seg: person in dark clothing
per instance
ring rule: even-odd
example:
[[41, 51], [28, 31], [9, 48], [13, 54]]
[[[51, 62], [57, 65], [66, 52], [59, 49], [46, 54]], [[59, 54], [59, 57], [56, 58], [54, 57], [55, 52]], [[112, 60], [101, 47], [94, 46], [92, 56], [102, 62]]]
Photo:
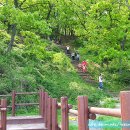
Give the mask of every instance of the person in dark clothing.
[[76, 58], [77, 61], [79, 61], [80, 57], [79, 53], [77, 53]]
[[75, 53], [73, 52], [72, 51], [71, 56], [72, 60], [75, 60]]
[[77, 52], [75, 52], [75, 59], [77, 56]]

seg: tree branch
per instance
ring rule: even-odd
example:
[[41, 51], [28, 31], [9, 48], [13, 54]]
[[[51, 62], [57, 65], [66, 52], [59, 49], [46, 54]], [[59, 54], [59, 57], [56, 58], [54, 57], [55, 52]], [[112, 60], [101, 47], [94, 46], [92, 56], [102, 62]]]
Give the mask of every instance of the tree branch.
[[126, 0], [126, 5], [130, 11], [130, 6], [128, 0]]
[[[37, 5], [42, 5], [43, 3], [37, 3], [33, 4], [28, 6], [29, 7], [21, 8], [21, 10], [22, 10], [30, 8]], [[45, 3], [44, 4], [48, 4], [48, 2]]]
[[18, 0], [14, 0], [15, 9], [16, 8], [18, 8]]
[[46, 19], [47, 21], [49, 19], [51, 12], [54, 6], [52, 6], [54, 5], [49, 2], [49, 9]]
[[22, 0], [24, 1], [20, 3], [19, 7], [21, 7], [26, 1], [27, 0]]

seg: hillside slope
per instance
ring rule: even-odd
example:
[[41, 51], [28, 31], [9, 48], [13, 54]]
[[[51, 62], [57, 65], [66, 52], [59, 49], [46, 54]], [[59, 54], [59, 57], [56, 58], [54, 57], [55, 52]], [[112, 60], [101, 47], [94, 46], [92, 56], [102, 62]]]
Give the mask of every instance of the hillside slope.
[[[59, 99], [62, 96], [68, 96], [69, 100], [70, 103], [74, 104], [78, 95], [88, 95], [90, 104], [98, 104], [98, 102], [107, 94], [105, 94], [97, 89], [97, 86], [93, 86], [89, 84], [86, 84], [82, 78], [77, 74], [75, 69], [72, 65], [70, 59], [56, 46], [52, 43], [50, 43], [46, 41], [46, 45], [44, 53], [39, 51], [41, 50], [34, 50], [39, 52], [34, 54], [31, 50], [29, 54], [28, 51], [23, 48], [15, 47], [10, 54], [7, 54], [1, 53], [0, 62], [0, 92], [1, 94], [5, 94], [9, 93], [13, 90], [20, 91], [36, 91], [41, 87], [47, 90], [52, 97], [55, 97]], [[38, 58], [36, 54], [41, 54], [43, 57]]]

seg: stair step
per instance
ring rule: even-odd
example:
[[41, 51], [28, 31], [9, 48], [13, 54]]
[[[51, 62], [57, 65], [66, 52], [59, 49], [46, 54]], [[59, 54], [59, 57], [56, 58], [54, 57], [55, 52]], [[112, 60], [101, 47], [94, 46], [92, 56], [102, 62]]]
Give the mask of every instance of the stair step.
[[91, 75], [87, 72], [85, 73], [79, 70], [80, 71], [76, 71], [80, 74], [84, 74]]
[[79, 62], [76, 60], [71, 60], [71, 63], [75, 65], [76, 64], [77, 66]]
[[84, 80], [89, 83], [97, 83], [95, 80], [89, 79]]
[[81, 77], [85, 78], [89, 77], [89, 75], [84, 75]]
[[40, 116], [18, 116], [14, 117], [8, 117], [7, 120], [7, 124], [26, 124], [35, 123], [33, 124], [38, 123], [43, 123], [44, 121], [44, 119]]
[[13, 124], [7, 125], [7, 130], [47, 130], [47, 128], [46, 128], [44, 123], [39, 123], [37, 124], [17, 124], [13, 125], [15, 124], [11, 125]]
[[87, 82], [90, 83], [94, 83], [94, 84], [98, 82], [94, 80], [91, 75], [87, 72], [88, 73], [83, 73], [81, 70], [83, 69], [79, 68], [78, 69], [78, 65], [80, 62], [76, 60], [72, 60], [71, 57], [71, 51], [70, 49], [70, 54], [67, 54], [66, 51], [66, 47], [62, 45], [58, 45], [58, 47], [60, 47], [65, 53], [69, 58], [70, 56], [71, 62], [73, 65], [77, 70], [77, 72], [79, 75], [80, 76]]
[[89, 76], [89, 74], [83, 73], [79, 73], [80, 76]]

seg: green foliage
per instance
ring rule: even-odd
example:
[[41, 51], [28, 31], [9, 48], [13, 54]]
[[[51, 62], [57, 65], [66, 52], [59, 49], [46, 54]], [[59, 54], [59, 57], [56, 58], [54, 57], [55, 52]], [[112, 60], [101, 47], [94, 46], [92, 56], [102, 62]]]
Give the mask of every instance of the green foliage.
[[71, 44], [75, 47], [79, 47], [77, 48], [82, 47], [83, 47], [84, 43], [83, 39], [78, 39], [74, 40]]
[[9, 34], [8, 35], [6, 31], [2, 30], [0, 30], [0, 40], [1, 38], [0, 45], [0, 53], [1, 53], [5, 52], [7, 47], [7, 43], [8, 43], [10, 39], [10, 35]]
[[74, 69], [70, 63], [70, 59], [69, 59], [64, 55], [66, 54], [60, 53], [57, 53], [53, 54], [53, 56], [52, 63], [56, 65], [58, 65], [56, 66], [60, 69], [58, 70], [63, 70], [61, 69], [66, 70], [67, 67], [67, 71], [71, 71], [74, 70]]
[[[86, 85], [80, 77], [76, 74], [75, 70], [70, 61], [61, 51], [56, 45], [47, 40], [52, 37], [52, 40], [56, 40], [63, 37], [66, 39], [69, 37], [76, 38], [71, 45], [79, 51], [82, 60], [84, 59], [88, 61], [88, 71], [96, 81], [99, 73], [103, 72], [106, 80], [104, 88], [106, 90], [111, 89], [115, 91], [120, 89], [119, 85], [128, 87], [130, 82], [129, 72], [130, 68], [130, 44], [129, 46], [130, 38], [130, 17], [129, 2], [125, 1], [105, 0], [88, 0], [86, 4], [86, 0], [67, 0], [63, 1], [59, 0], [31, 0], [18, 1], [18, 5], [12, 1], [7, 1], [1, 0], [0, 7], [0, 78], [0, 93], [5, 94], [10, 92], [14, 89], [24, 91], [37, 91], [39, 86], [44, 86], [51, 96], [59, 98], [64, 95], [69, 97], [71, 103], [75, 103], [76, 95], [88, 95], [90, 104], [94, 104], [98, 105], [99, 100], [103, 98], [105, 94], [90, 85]], [[10, 45], [12, 40], [12, 52], [7, 54], [7, 51]], [[114, 102], [109, 100], [106, 102]]]
[[102, 101], [101, 99], [101, 106], [107, 108], [115, 108], [116, 106], [117, 101], [112, 98], [106, 98], [104, 97]]
[[71, 130], [78, 130], [78, 127], [74, 125], [70, 125], [69, 128]]

